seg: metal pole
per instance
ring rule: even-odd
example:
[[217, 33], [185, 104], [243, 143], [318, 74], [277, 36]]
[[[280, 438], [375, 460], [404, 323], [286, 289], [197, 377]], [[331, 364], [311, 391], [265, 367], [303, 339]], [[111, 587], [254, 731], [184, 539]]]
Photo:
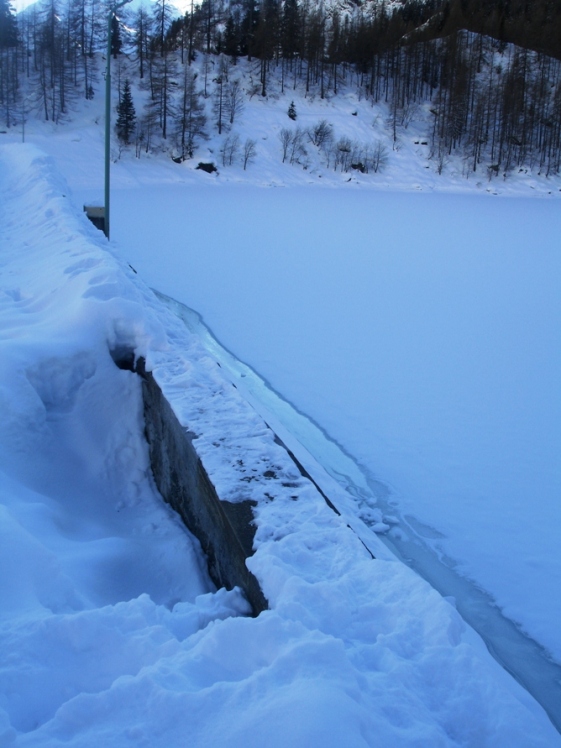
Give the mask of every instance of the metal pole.
[[105, 106], [105, 189], [104, 202], [105, 206], [104, 223], [104, 232], [108, 240], [110, 235], [110, 132], [111, 106], [111, 43], [112, 21], [115, 9], [111, 9], [108, 14], [107, 42], [106, 73]]
[[112, 6], [108, 13], [107, 32], [107, 49], [105, 103], [105, 188], [104, 201], [105, 205], [104, 228], [105, 235], [109, 240], [110, 234], [110, 135], [111, 107], [111, 50], [112, 22], [117, 10], [132, 0], [123, 0]]

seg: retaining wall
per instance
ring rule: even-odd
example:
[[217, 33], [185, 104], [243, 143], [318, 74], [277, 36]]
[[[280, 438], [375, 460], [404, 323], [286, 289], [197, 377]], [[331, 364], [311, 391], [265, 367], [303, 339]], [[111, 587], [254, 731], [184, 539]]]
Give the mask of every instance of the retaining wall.
[[157, 486], [164, 499], [179, 513], [187, 526], [199, 540], [208, 559], [209, 573], [216, 586], [231, 589], [236, 585], [243, 589], [255, 615], [269, 607], [255, 576], [246, 567], [245, 560], [253, 554], [253, 540], [255, 533], [253, 507], [257, 504], [249, 500], [233, 503], [220, 499], [197, 453], [195, 443], [196, 437], [181, 425], [151, 373], [145, 371], [144, 361], [140, 359], [135, 370], [142, 376], [146, 435], [149, 446], [152, 469]]

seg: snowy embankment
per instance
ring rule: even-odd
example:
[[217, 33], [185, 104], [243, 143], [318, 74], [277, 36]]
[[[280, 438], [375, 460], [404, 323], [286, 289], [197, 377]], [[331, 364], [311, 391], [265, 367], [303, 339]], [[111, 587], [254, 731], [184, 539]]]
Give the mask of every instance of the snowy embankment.
[[[70, 202], [65, 185], [54, 175], [51, 162], [34, 149], [13, 145], [0, 151], [1, 316], [2, 320], [0, 498], [0, 744], [24, 746], [173, 746], [177, 745], [276, 746], [554, 746], [561, 741], [540, 707], [495, 662], [452, 607], [411, 571], [376, 547], [376, 560], [306, 480], [289, 472], [291, 463], [266, 428], [183, 324], [163, 307], [131, 270], [108, 251], [105, 241]], [[183, 423], [199, 436], [200, 452], [216, 488], [233, 492], [232, 477], [260, 470], [264, 459], [278, 461], [278, 470], [291, 484], [269, 501], [258, 481], [243, 484], [258, 502], [255, 553], [249, 562], [272, 608], [254, 619], [242, 615], [248, 610], [238, 592], [212, 591], [195, 541], [154, 493], [143, 436], [140, 384], [134, 374], [116, 369], [109, 351], [122, 346], [145, 356]]]

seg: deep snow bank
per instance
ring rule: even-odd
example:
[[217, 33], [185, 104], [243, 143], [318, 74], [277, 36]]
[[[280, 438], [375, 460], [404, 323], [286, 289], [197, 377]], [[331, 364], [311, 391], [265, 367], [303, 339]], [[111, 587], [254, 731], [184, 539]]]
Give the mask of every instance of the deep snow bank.
[[[0, 313], [2, 317], [1, 397], [5, 419], [1, 439], [1, 531], [6, 539], [0, 546], [0, 737], [2, 744], [96, 746], [254, 745], [283, 746], [554, 746], [561, 742], [541, 709], [489, 656], [479, 640], [446, 601], [402, 564], [385, 555], [375, 559], [295, 467], [274, 437], [181, 322], [168, 313], [133, 274], [104, 249], [105, 242], [67, 198], [66, 187], [53, 175], [49, 161], [32, 149], [14, 146], [0, 151], [2, 279]], [[255, 619], [234, 616], [248, 609], [236, 593], [199, 594], [209, 588], [189, 536], [154, 497], [141, 430], [139, 384], [132, 373], [116, 370], [108, 350], [120, 346], [144, 356], [182, 424], [197, 436], [197, 450], [213, 483], [224, 499], [256, 501], [255, 552], [249, 563], [272, 608]], [[274, 482], [264, 475], [263, 465], [276, 464]], [[184, 578], [187, 558], [192, 578]], [[255, 474], [263, 480], [242, 480]]]

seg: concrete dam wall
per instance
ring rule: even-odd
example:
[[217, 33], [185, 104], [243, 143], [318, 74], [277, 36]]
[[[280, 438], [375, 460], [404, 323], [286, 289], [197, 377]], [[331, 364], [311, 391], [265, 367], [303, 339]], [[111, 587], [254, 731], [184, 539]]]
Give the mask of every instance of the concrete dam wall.
[[235, 585], [243, 589], [255, 615], [269, 607], [256, 578], [247, 568], [244, 560], [253, 554], [253, 539], [255, 534], [254, 509], [256, 502], [245, 500], [235, 503], [221, 500], [205, 469], [196, 449], [196, 435], [181, 425], [151, 372], [146, 372], [142, 358], [136, 368], [142, 379], [146, 435], [149, 446], [150, 459], [156, 484], [163, 497], [182, 518], [186, 525], [200, 541], [203, 550], [207, 557], [210, 576], [217, 586], [232, 589]]

